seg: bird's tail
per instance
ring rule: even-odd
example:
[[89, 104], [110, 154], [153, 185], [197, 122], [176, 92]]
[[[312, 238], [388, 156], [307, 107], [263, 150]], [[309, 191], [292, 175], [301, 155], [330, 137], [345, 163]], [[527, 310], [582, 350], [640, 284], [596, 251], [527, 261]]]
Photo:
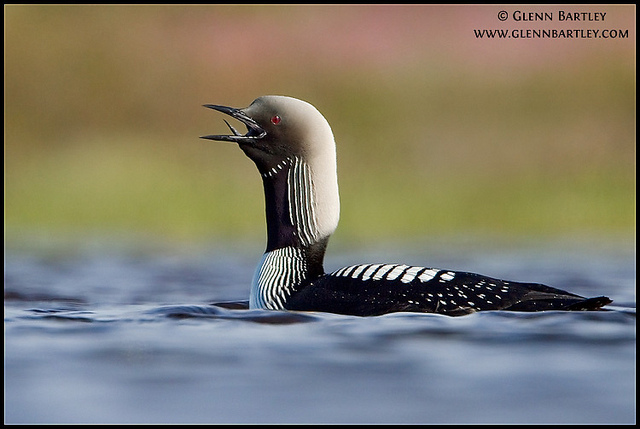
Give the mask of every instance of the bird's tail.
[[574, 311], [589, 311], [598, 310], [602, 307], [611, 303], [612, 301], [611, 299], [605, 296], [600, 296], [598, 297], [588, 298], [582, 301], [571, 304], [566, 307], [565, 310]]
[[504, 310], [528, 312], [533, 311], [558, 310], [567, 311], [588, 311], [599, 310], [604, 306], [613, 302], [610, 298], [603, 296], [588, 298], [540, 284], [525, 284], [524, 286], [529, 289], [518, 301]]

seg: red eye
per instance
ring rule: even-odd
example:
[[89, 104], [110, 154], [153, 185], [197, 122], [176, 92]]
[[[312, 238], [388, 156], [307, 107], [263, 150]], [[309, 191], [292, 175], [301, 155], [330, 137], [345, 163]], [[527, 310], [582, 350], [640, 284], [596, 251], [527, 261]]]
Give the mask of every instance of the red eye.
[[271, 118], [271, 122], [275, 125], [278, 125], [281, 121], [281, 120], [280, 116], [276, 115]]

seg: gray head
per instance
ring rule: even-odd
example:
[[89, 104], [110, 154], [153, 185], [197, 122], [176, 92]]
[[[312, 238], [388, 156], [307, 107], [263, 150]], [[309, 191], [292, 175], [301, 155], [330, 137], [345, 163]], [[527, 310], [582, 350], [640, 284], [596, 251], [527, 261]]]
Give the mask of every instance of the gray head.
[[[235, 142], [256, 165], [265, 182], [278, 181], [286, 172], [287, 176], [286, 185], [290, 201], [294, 195], [305, 195], [303, 203], [308, 207], [295, 207], [295, 203], [289, 203], [289, 216], [293, 223], [301, 216], [296, 210], [304, 212], [306, 228], [311, 230], [307, 235], [312, 237], [311, 241], [316, 241], [329, 236], [336, 228], [339, 216], [339, 203], [337, 179], [335, 142], [331, 128], [321, 113], [313, 106], [305, 101], [283, 96], [263, 96], [256, 99], [247, 108], [235, 108], [217, 105], [204, 106], [224, 113], [246, 125], [247, 132], [243, 135], [227, 122], [232, 135], [208, 135], [201, 138], [220, 141]], [[301, 179], [292, 178], [292, 164], [300, 164], [305, 172]]]

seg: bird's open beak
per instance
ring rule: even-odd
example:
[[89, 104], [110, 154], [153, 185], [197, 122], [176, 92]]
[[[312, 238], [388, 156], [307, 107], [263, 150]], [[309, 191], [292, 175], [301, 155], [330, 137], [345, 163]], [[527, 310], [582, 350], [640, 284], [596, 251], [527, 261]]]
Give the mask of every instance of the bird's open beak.
[[266, 132], [255, 120], [248, 116], [240, 109], [217, 105], [205, 104], [204, 107], [210, 108], [222, 112], [234, 118], [243, 123], [247, 126], [248, 132], [244, 135], [239, 132], [230, 124], [225, 119], [225, 122], [230, 129], [233, 135], [212, 135], [202, 136], [199, 138], [221, 141], [226, 141], [240, 143], [250, 143], [262, 138], [266, 135]]

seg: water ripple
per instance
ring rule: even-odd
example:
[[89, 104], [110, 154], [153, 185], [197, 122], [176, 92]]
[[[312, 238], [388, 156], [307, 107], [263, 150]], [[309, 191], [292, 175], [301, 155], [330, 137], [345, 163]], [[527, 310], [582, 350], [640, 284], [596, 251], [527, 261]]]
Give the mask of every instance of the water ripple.
[[[635, 419], [636, 342], [635, 337], [635, 255], [620, 259], [620, 253], [593, 261], [593, 253], [563, 265], [555, 256], [538, 256], [533, 271], [528, 257], [484, 254], [478, 264], [503, 271], [504, 277], [526, 279], [528, 275], [585, 294], [593, 292], [610, 294], [617, 305], [600, 312], [482, 312], [455, 318], [436, 314], [398, 313], [366, 318], [323, 313], [249, 310], [246, 300], [254, 261], [213, 252], [181, 256], [92, 251], [71, 256], [8, 253], [5, 269], [5, 422], [14, 423], [277, 423], [633, 423]], [[455, 253], [450, 267], [466, 257], [472, 271], [474, 258]], [[353, 261], [378, 260], [365, 255]]]

